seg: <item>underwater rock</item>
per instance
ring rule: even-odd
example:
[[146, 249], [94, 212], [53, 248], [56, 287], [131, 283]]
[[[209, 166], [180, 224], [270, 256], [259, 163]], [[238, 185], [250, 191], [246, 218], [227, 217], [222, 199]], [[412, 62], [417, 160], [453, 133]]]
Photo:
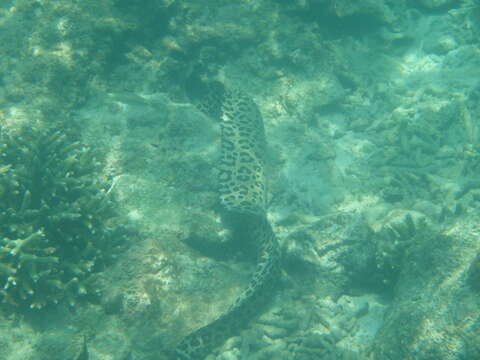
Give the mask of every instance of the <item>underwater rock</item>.
[[106, 314], [111, 315], [121, 313], [123, 309], [124, 303], [124, 296], [122, 293], [118, 292], [112, 292], [114, 293], [110, 294], [103, 299], [103, 306]]
[[5, 85], [5, 103], [28, 104], [43, 113], [55, 116], [59, 113], [64, 114], [85, 101], [91, 89], [89, 82], [92, 73], [99, 75], [104, 71], [109, 58], [122, 40], [125, 33], [133, 30], [134, 25], [117, 11], [111, 1], [102, 1], [95, 4], [71, 2], [67, 3], [15, 0], [2, 3], [2, 31], [0, 35], [0, 51], [4, 54], [14, 54], [0, 58], [0, 68], [2, 72], [2, 85]]
[[334, 105], [341, 101], [346, 96], [346, 91], [337, 77], [332, 75], [322, 74], [319, 78], [312, 81], [305, 81], [300, 85], [291, 89], [283, 98], [283, 103], [286, 109], [292, 111], [294, 110], [302, 114], [307, 118], [314, 114], [323, 108]]
[[423, 6], [427, 8], [432, 9], [440, 8], [445, 6], [452, 5], [455, 3], [455, 0], [420, 0], [419, 3]]
[[350, 16], [369, 16], [376, 21], [384, 23], [391, 23], [395, 18], [395, 16], [387, 1], [369, 0], [333, 0], [331, 5], [332, 9], [336, 16], [341, 17], [339, 18]]
[[79, 360], [78, 356], [82, 351], [84, 344], [82, 339], [82, 346], [77, 335], [70, 329], [63, 329], [60, 331], [50, 331], [44, 333], [35, 340], [34, 347], [37, 357], [43, 359], [43, 358], [53, 360]]
[[401, 267], [399, 269], [394, 299], [388, 311], [374, 343], [374, 359], [391, 359], [395, 360], [432, 358], [444, 360], [477, 358], [478, 350], [472, 344], [472, 339], [479, 336], [478, 324], [479, 320], [478, 308], [480, 304], [478, 294], [468, 283], [479, 249], [476, 232], [477, 222], [476, 218], [465, 216], [458, 219], [455, 224], [442, 229], [432, 225], [428, 226], [421, 237], [416, 237], [404, 253]]

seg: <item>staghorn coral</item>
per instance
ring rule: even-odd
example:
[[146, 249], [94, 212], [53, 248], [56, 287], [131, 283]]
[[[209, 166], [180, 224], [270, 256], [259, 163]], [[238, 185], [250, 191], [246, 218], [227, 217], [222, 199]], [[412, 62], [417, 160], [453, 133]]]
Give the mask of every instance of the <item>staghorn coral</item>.
[[37, 125], [14, 132], [2, 129], [0, 133], [0, 305], [40, 308], [66, 300], [72, 307], [80, 296], [93, 295], [94, 291], [87, 281], [89, 275], [102, 269], [114, 258], [115, 248], [120, 245], [125, 235], [119, 235], [123, 228], [115, 224], [116, 214], [113, 207], [113, 201], [104, 190], [104, 186], [96, 173], [100, 165], [91, 151], [73, 138], [60, 131]]

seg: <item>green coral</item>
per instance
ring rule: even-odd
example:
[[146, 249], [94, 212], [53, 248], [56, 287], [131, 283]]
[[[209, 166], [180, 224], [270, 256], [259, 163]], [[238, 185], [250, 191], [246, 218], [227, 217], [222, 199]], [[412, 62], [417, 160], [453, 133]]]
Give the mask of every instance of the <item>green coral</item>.
[[113, 205], [113, 201], [104, 190], [105, 186], [99, 179], [100, 162], [95, 159], [93, 152], [70, 135], [44, 126], [35, 126], [14, 132], [3, 129], [0, 134], [0, 304], [34, 308], [40, 308], [66, 300], [72, 307], [79, 297], [95, 293], [87, 281], [91, 274], [104, 268], [115, 256], [115, 247], [120, 245], [124, 236], [121, 226], [114, 223], [117, 218]]

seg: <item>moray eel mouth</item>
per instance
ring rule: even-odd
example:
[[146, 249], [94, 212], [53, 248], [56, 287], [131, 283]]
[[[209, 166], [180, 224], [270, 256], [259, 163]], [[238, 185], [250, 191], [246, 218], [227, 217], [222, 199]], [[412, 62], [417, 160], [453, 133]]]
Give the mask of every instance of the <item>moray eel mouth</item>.
[[219, 165], [219, 197], [225, 215], [239, 221], [231, 222], [239, 225], [229, 225], [241, 227], [233, 230], [242, 232], [242, 237], [255, 244], [258, 251], [256, 268], [248, 286], [226, 311], [210, 323], [194, 331], [185, 337], [168, 357], [177, 360], [202, 360], [217, 347], [223, 344], [225, 340], [239, 332], [257, 315], [264, 304], [271, 298], [278, 275], [280, 256], [279, 246], [266, 214], [265, 158], [266, 142], [263, 120], [256, 104], [248, 95], [239, 90], [227, 88], [219, 82], [205, 83], [197, 82], [187, 91], [190, 98], [200, 111], [221, 123], [221, 155]]

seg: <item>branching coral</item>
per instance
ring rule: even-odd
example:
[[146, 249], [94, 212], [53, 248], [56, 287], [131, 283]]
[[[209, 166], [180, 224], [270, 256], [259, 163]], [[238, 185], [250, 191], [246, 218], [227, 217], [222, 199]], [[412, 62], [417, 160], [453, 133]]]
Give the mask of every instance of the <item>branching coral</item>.
[[111, 261], [117, 247], [125, 236], [121, 226], [115, 224], [116, 215], [112, 201], [105, 193], [104, 186], [97, 175], [100, 163], [95, 159], [93, 152], [72, 137], [60, 131], [38, 126], [20, 130], [14, 134], [3, 130], [0, 134], [0, 303], [33, 308], [39, 308], [65, 300], [72, 306], [78, 297], [92, 292], [86, 280], [91, 273], [101, 270]]

